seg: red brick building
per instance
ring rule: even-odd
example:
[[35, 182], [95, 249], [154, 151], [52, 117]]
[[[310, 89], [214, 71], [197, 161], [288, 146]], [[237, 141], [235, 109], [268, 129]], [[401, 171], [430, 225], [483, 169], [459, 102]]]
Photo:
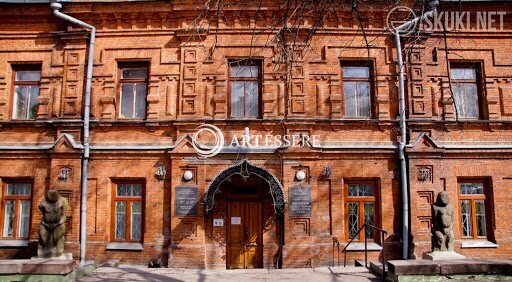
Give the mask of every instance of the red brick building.
[[[384, 245], [387, 258], [402, 258], [404, 250], [411, 259], [431, 250], [431, 205], [439, 191], [448, 191], [454, 210], [455, 251], [471, 257], [512, 258], [512, 246], [508, 204], [512, 197], [508, 190], [512, 185], [512, 80], [510, 4], [503, 2], [441, 4], [438, 11], [492, 11], [497, 30], [474, 30], [466, 26], [454, 31], [424, 31], [403, 37], [407, 130], [405, 145], [408, 195], [403, 195], [399, 154], [400, 136], [397, 53], [394, 38], [386, 28], [388, 13], [394, 6], [386, 2], [352, 6], [348, 0], [296, 9], [271, 1], [250, 4], [194, 1], [82, 1], [64, 2], [61, 12], [96, 27], [93, 61], [87, 61], [91, 35], [90, 30], [56, 16], [48, 3], [0, 3], [0, 258], [27, 258], [36, 254], [40, 213], [37, 207], [48, 189], [56, 189], [69, 200], [66, 246], [76, 259], [80, 257], [81, 206], [85, 208], [86, 258], [100, 262], [118, 258], [124, 263], [145, 263], [159, 257], [168, 267], [207, 268], [261, 268], [318, 266], [332, 264], [333, 236], [339, 239], [342, 247], [353, 237], [349, 259], [362, 258], [361, 243], [368, 238], [372, 259], [381, 259]], [[227, 144], [219, 154], [206, 158], [197, 154], [193, 135], [202, 124], [213, 124], [221, 130]], [[93, 64], [90, 99], [90, 136], [87, 144], [84, 138], [88, 62]], [[287, 144], [262, 146], [255, 136], [268, 136], [274, 141], [285, 135], [298, 137]], [[376, 228], [356, 233], [365, 222], [388, 232], [383, 243]], [[231, 145], [245, 135], [251, 137], [252, 147]], [[86, 146], [89, 152], [85, 188], [82, 174]], [[402, 4], [422, 13], [421, 3], [406, 1]], [[86, 206], [81, 204], [81, 191], [87, 191]], [[404, 246], [404, 213], [408, 219]], [[291, 19], [286, 25], [275, 19]], [[287, 11], [297, 11], [295, 16], [286, 15]], [[466, 23], [478, 23], [476, 16]]]

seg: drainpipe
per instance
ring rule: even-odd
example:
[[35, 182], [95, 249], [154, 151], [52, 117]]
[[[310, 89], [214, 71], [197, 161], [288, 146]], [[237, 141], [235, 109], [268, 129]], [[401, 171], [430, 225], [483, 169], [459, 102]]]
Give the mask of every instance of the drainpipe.
[[51, 5], [54, 15], [71, 23], [82, 26], [90, 30], [90, 37], [88, 53], [87, 67], [86, 80], [83, 124], [83, 142], [84, 148], [82, 161], [81, 186], [81, 193], [80, 238], [80, 264], [85, 264], [86, 252], [86, 227], [87, 205], [88, 171], [88, 164], [90, 147], [89, 142], [90, 109], [92, 78], [93, 72], [94, 50], [96, 28], [93, 26], [77, 19], [58, 11], [62, 8], [62, 5], [54, 0], [52, 0]]
[[437, 12], [436, 8], [439, 3], [437, 0], [429, 2], [430, 11], [425, 13], [421, 16], [415, 18], [407, 22], [396, 28], [394, 32], [397, 54], [399, 89], [400, 124], [401, 132], [401, 139], [398, 148], [399, 162], [400, 160], [401, 180], [402, 207], [403, 223], [402, 236], [403, 240], [402, 257], [404, 259], [409, 259], [409, 194], [407, 170], [407, 162], [405, 156], [405, 152], [407, 133], [407, 128], [405, 108], [405, 95], [404, 68], [402, 53], [401, 38], [400, 32], [408, 31], [420, 22], [425, 19], [432, 16]]

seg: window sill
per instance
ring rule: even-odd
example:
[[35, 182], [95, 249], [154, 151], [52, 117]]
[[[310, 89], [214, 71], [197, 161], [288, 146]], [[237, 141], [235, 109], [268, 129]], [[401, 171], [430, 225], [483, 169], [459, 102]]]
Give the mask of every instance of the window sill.
[[29, 240], [0, 240], [0, 248], [5, 247], [28, 247]]
[[143, 245], [140, 243], [128, 243], [112, 242], [107, 245], [106, 250], [119, 250], [138, 251], [142, 251], [143, 249]]
[[497, 248], [498, 246], [498, 245], [492, 242], [485, 240], [462, 240], [462, 244], [461, 248]]
[[[357, 243], [352, 243], [348, 246], [346, 250], [351, 251], [363, 251], [365, 250], [365, 246], [364, 242], [359, 242]], [[381, 251], [383, 247], [378, 244], [373, 242], [369, 242], [368, 241], [367, 246], [368, 251]]]

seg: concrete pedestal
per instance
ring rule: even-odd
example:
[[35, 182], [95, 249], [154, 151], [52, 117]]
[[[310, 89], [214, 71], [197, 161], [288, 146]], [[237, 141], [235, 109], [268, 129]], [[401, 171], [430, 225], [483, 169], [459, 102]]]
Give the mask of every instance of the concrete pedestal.
[[58, 258], [42, 258], [22, 259], [0, 260], [0, 281], [73, 281], [77, 278], [92, 272], [97, 266], [93, 263], [92, 263], [79, 267], [74, 259], [68, 259], [71, 254], [66, 254]]
[[423, 255], [423, 259], [428, 260], [436, 261], [441, 260], [455, 260], [466, 259], [466, 257], [453, 251], [433, 251], [435, 252], [425, 253]]
[[73, 256], [72, 253], [65, 253], [58, 257], [45, 258], [33, 257], [32, 256], [31, 260], [73, 260]]
[[0, 260], [0, 274], [30, 274], [63, 275], [67, 274], [71, 272], [75, 269], [76, 265], [75, 260], [35, 258], [34, 259], [18, 260]]

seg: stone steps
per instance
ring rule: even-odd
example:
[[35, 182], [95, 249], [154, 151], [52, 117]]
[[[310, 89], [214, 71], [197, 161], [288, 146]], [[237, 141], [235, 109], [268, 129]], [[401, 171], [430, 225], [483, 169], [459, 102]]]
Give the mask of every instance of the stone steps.
[[409, 276], [418, 276], [422, 275], [435, 276], [462, 275], [471, 274], [483, 274], [487, 275], [491, 274], [512, 275], [512, 260], [489, 260], [467, 259], [462, 259], [458, 260], [441, 260], [437, 261], [427, 260], [394, 260], [388, 261], [388, 280], [398, 281], [400, 277]]

